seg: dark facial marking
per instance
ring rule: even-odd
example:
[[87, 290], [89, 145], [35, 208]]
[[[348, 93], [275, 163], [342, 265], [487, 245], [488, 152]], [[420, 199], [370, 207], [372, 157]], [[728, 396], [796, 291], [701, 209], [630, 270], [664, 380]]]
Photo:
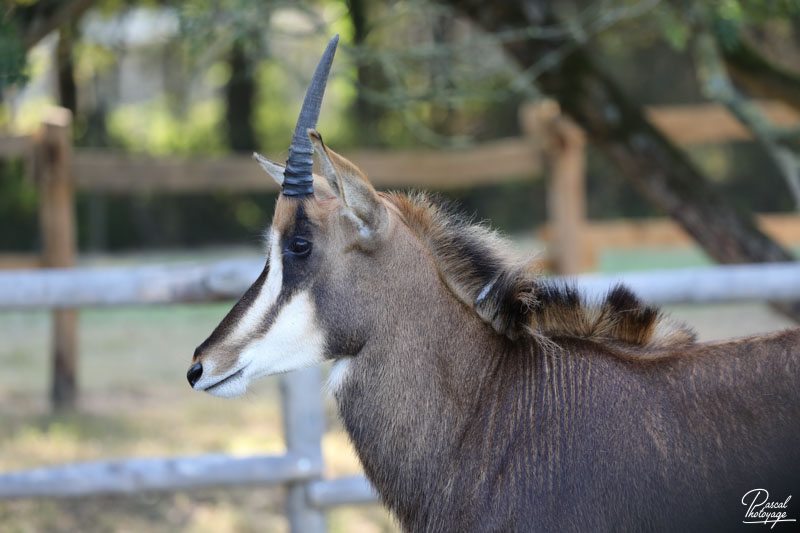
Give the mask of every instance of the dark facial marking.
[[[257, 334], [265, 334], [271, 327], [285, 304], [289, 302], [294, 295], [305, 288], [309, 288], [312, 280], [319, 267], [319, 259], [313, 252], [313, 225], [306, 215], [302, 201], [298, 201], [298, 206], [292, 223], [283, 231], [279, 245], [281, 251], [282, 271], [282, 283], [280, 291], [275, 303], [264, 318], [258, 330]], [[305, 240], [308, 244], [308, 249], [299, 253], [295, 249], [298, 240]]]
[[[303, 202], [299, 202], [292, 225], [286, 229], [285, 233], [281, 237], [281, 244], [283, 267], [283, 281], [281, 296], [285, 293], [289, 297], [302, 289], [309, 286], [309, 282], [318, 266], [318, 262], [313, 251], [313, 226], [304, 209]], [[307, 246], [300, 246], [301, 242], [305, 242]]]
[[[203, 353], [208, 347], [212, 346], [220, 340], [228, 337], [236, 327], [241, 318], [251, 306], [258, 296], [262, 287], [267, 279], [270, 267], [270, 260], [268, 254], [265, 266], [258, 278], [247, 290], [244, 294], [223, 319], [208, 338], [195, 350], [195, 357]], [[237, 350], [243, 346], [237, 344], [234, 348]]]

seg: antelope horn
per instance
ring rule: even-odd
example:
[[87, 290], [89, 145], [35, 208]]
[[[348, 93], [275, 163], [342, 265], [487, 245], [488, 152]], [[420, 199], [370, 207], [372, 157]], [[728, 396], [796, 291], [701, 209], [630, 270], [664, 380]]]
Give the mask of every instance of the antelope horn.
[[306, 94], [293, 136], [286, 165], [282, 187], [284, 195], [301, 197], [313, 194], [313, 182], [312, 171], [314, 150], [307, 133], [308, 129], [316, 129], [317, 122], [328, 76], [339, 39], [338, 33], [329, 42], [318, 64]]

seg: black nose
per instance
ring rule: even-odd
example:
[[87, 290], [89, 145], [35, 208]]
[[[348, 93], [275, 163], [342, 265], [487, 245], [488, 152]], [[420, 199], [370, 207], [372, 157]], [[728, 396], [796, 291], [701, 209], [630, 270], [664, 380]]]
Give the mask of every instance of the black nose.
[[187, 377], [188, 381], [193, 388], [195, 384], [200, 378], [202, 376], [203, 370], [201, 363], [197, 363], [191, 366], [187, 373]]

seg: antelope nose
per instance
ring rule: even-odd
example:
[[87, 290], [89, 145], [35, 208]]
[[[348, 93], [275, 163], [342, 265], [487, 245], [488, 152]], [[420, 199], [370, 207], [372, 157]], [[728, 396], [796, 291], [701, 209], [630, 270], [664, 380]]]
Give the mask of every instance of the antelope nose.
[[199, 380], [202, 375], [203, 371], [202, 364], [200, 363], [196, 363], [190, 367], [187, 373], [187, 378], [190, 385], [194, 387], [195, 383]]

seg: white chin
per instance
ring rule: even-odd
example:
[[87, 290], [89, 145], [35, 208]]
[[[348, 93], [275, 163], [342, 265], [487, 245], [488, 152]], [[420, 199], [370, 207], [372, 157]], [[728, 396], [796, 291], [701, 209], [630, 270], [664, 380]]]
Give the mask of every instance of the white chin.
[[232, 398], [240, 396], [246, 392], [249, 380], [243, 376], [238, 377], [233, 379], [229, 379], [219, 385], [211, 387], [205, 390], [205, 392], [218, 397], [225, 398]]

